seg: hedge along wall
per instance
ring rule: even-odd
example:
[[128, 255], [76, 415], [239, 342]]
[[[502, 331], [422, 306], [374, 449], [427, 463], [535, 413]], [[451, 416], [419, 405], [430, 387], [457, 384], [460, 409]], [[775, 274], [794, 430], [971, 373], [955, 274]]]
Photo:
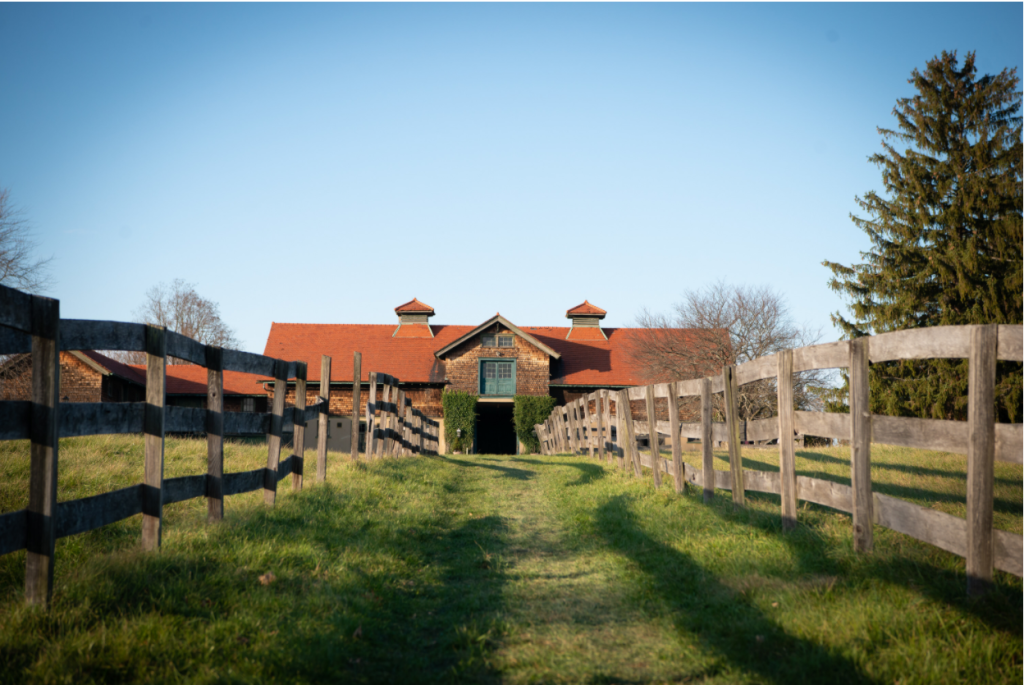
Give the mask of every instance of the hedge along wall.
[[[478, 396], [464, 391], [458, 390], [445, 389], [442, 395], [442, 402], [446, 442], [449, 452], [460, 451], [465, 452], [473, 448], [476, 422], [476, 407], [478, 400]], [[457, 433], [461, 428], [461, 438]]]
[[540, 442], [534, 431], [534, 425], [543, 424], [553, 410], [556, 404], [556, 398], [548, 395], [539, 396], [529, 395], [515, 395], [514, 400], [514, 423], [517, 436], [530, 453], [538, 453], [540, 449]]

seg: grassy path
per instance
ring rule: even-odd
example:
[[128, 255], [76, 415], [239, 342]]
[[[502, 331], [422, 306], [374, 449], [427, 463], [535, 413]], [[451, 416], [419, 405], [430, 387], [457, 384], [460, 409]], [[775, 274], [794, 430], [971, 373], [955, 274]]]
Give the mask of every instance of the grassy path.
[[[734, 511], [726, 495], [708, 507], [697, 492], [680, 496], [585, 458], [460, 456], [392, 460], [366, 465], [333, 460], [327, 484], [280, 494], [277, 507], [266, 509], [258, 492], [228, 499], [226, 522], [208, 527], [201, 500], [167, 507], [164, 545], [158, 554], [139, 553], [137, 519], [59, 541], [54, 605], [47, 614], [21, 605], [24, 553], [0, 556], [0, 683], [43, 682], [446, 682], [571, 683], [711, 682], [715, 683], [916, 682], [1018, 683], [1022, 676], [1022, 593], [1020, 580], [1001, 576], [995, 594], [976, 602], [963, 597], [963, 561], [900, 535], [877, 529], [874, 555], [851, 552], [848, 517], [810, 506], [801, 510], [801, 527], [789, 535], [779, 529], [777, 498], [753, 495], [747, 511]], [[63, 499], [107, 490], [138, 478], [140, 445], [121, 437], [69, 444]], [[17, 508], [24, 460], [10, 449], [0, 453], [0, 512]], [[168, 441], [167, 477], [203, 468], [200, 443]], [[228, 470], [254, 468], [265, 456], [259, 447], [231, 447]]]
[[724, 496], [714, 508], [702, 505], [699, 494], [679, 497], [666, 488], [660, 492], [601, 465], [581, 459], [482, 457], [460, 459], [482, 496], [485, 518], [502, 522], [500, 550], [489, 561], [502, 577], [502, 598], [486, 659], [490, 672], [506, 682], [891, 682], [1016, 682], [1021, 672], [1019, 609], [997, 608], [1004, 600], [1019, 604], [1020, 585], [982, 606], [962, 599], [962, 579], [917, 566], [934, 553], [925, 546], [882, 532], [878, 553], [868, 558], [850, 553], [848, 518], [823, 511], [803, 513], [808, 526], [792, 536], [780, 534], [774, 500], [756, 498], [748, 512], [734, 512]]

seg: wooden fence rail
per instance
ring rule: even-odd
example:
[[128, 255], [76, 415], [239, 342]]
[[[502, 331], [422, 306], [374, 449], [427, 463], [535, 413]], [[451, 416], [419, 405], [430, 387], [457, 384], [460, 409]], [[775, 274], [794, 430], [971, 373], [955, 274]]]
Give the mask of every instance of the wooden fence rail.
[[[599, 390], [555, 410], [535, 430], [545, 454], [597, 452], [642, 476], [642, 467], [648, 467], [657, 486], [662, 472], [672, 475], [677, 491], [689, 484], [703, 488], [706, 503], [717, 489], [730, 490], [736, 506], [743, 506], [745, 491], [780, 494], [784, 530], [795, 526], [799, 499], [853, 514], [854, 548], [865, 553], [873, 548], [873, 525], [887, 527], [966, 558], [968, 594], [980, 594], [990, 586], [994, 568], [1022, 577], [1024, 537], [993, 528], [994, 461], [1021, 464], [1024, 451], [1024, 425], [995, 423], [996, 361], [1024, 362], [1024, 328], [1020, 325], [980, 325], [915, 329], [784, 351], [734, 367], [724, 367], [722, 374], [708, 378], [627, 388], [619, 391]], [[953, 421], [873, 415], [869, 411], [868, 367], [871, 362], [963, 357], [969, 360], [968, 421]], [[877, 443], [950, 452], [967, 456], [967, 518], [963, 519], [872, 491], [870, 463], [871, 443]], [[763, 379], [776, 381], [779, 414], [769, 419], [748, 422], [742, 427], [747, 440], [779, 440], [780, 472], [753, 471], [742, 468], [740, 425], [733, 401], [740, 386]], [[847, 440], [851, 446], [851, 485], [795, 475], [794, 437], [798, 433]], [[804, 370], [848, 368], [850, 380], [850, 414], [796, 411], [793, 407], [793, 374]], [[702, 441], [702, 470], [681, 462], [680, 442], [694, 436]], [[677, 400], [686, 397], [701, 398], [701, 423], [679, 423]], [[712, 440], [728, 442], [730, 471], [713, 470]], [[711, 394], [724, 394], [726, 423], [712, 423]], [[667, 398], [670, 421], [656, 420], [656, 398]], [[661, 433], [672, 439], [672, 460], [662, 459], [659, 446]], [[640, 401], [646, 410], [642, 419], [633, 417], [629, 401]], [[649, 454], [640, 453], [638, 437], [649, 437]], [[605, 426], [616, 426], [615, 442]]]
[[[438, 428], [440, 424], [413, 407], [411, 402], [400, 388], [399, 378], [383, 373], [369, 372], [369, 395], [365, 410], [366, 432], [366, 455], [369, 460], [420, 454], [437, 454]], [[378, 385], [383, 386], [378, 402]]]
[[[0, 440], [30, 439], [29, 503], [26, 509], [0, 514], [0, 555], [26, 548], [26, 601], [47, 605], [52, 594], [55, 539], [92, 530], [143, 513], [142, 545], [151, 550], [160, 546], [163, 505], [203, 497], [208, 500], [208, 521], [221, 520], [225, 496], [263, 489], [265, 503], [274, 504], [278, 482], [291, 474], [293, 490], [302, 489], [305, 423], [318, 417], [321, 429], [317, 452], [317, 480], [325, 481], [327, 461], [326, 429], [329, 406], [330, 357], [323, 356], [320, 400], [311, 407], [305, 407], [306, 364], [203, 344], [162, 327], [132, 323], [59, 319], [59, 301], [0, 286], [0, 354], [32, 353], [32, 401], [0, 401]], [[141, 484], [91, 497], [58, 503], [56, 496], [59, 438], [112, 433], [143, 433], [145, 444], [144, 480]], [[59, 403], [59, 352], [85, 349], [141, 351], [147, 354], [145, 403]], [[223, 412], [223, 372], [227, 370], [264, 375], [275, 379], [271, 413], [265, 414]], [[166, 406], [166, 360], [170, 355], [208, 368], [207, 409]], [[207, 434], [208, 473], [171, 479], [163, 478], [164, 436], [168, 432]], [[268, 455], [267, 467], [240, 473], [223, 474], [223, 436], [227, 433], [267, 433]], [[294, 430], [293, 454], [280, 461], [283, 432]], [[285, 396], [288, 378], [296, 379], [296, 406], [286, 411]]]

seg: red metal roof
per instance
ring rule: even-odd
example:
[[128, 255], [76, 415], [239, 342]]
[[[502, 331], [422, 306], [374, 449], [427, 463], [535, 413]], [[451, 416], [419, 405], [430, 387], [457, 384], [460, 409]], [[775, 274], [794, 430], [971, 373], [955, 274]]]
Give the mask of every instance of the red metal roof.
[[414, 298], [411, 300], [396, 307], [394, 311], [397, 313], [413, 313], [420, 312], [434, 314], [434, 309], [428, 305], [419, 301], [418, 299]]
[[[394, 325], [335, 324], [299, 324], [273, 323], [264, 352], [266, 356], [308, 363], [308, 380], [319, 382], [320, 354], [332, 356], [331, 380], [335, 382], [352, 382], [353, 352], [362, 352], [362, 381], [366, 381], [370, 371], [392, 374], [404, 383], [444, 383], [444, 364], [433, 354], [477, 327], [471, 326], [431, 325], [435, 338], [393, 338]], [[608, 340], [566, 340], [569, 327], [520, 327], [525, 332], [562, 354], [562, 359], [555, 363], [552, 384], [595, 386], [623, 386], [640, 384], [643, 380], [626, 358], [625, 347], [634, 329], [603, 328]]]
[[583, 303], [566, 311], [567, 318], [568, 318], [574, 315], [595, 316], [602, 317], [608, 313], [604, 310], [591, 304], [586, 299]]

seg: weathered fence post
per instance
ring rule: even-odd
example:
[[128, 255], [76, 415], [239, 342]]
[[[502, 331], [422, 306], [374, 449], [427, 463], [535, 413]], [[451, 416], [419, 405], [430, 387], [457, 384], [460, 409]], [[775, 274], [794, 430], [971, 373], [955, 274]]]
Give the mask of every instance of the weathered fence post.
[[585, 424], [583, 418], [583, 410], [582, 405], [585, 401], [585, 396], [577, 399], [574, 405], [574, 418], [576, 429], [577, 441], [578, 445], [577, 454], [583, 456], [587, 445], [585, 431]]
[[399, 388], [397, 379], [393, 377], [389, 377], [394, 384], [392, 388], [387, 427], [387, 441], [385, 444], [385, 452], [386, 456], [396, 456], [400, 447], [400, 429], [399, 425], [400, 421], [399, 409], [400, 405], [402, 392]]
[[573, 408], [572, 403], [567, 403], [563, 410], [566, 435], [567, 453], [574, 455], [577, 453], [575, 425], [573, 421]]
[[359, 438], [360, 432], [359, 428], [361, 403], [361, 352], [353, 352], [354, 358], [352, 396], [352, 417], [350, 437], [351, 457], [352, 461], [357, 461], [359, 456]]
[[307, 365], [303, 362], [296, 362], [296, 392], [293, 425], [292, 474], [293, 492], [302, 490], [304, 470], [305, 435], [306, 428], [305, 415], [307, 376]]
[[653, 481], [656, 488], [660, 488], [661, 484], [660, 455], [659, 434], [657, 428], [657, 419], [654, 394], [654, 386], [649, 384], [645, 388], [646, 407], [648, 423], [649, 450], [651, 457], [651, 466], [653, 474]]
[[268, 435], [268, 456], [264, 479], [264, 502], [268, 505], [275, 505], [276, 497], [281, 446], [283, 417], [286, 393], [288, 364], [281, 360], [275, 360], [275, 372], [274, 391], [270, 421], [270, 431]]
[[606, 458], [608, 462], [615, 463], [618, 453], [617, 447], [618, 443], [613, 437], [613, 429], [616, 424], [612, 416], [611, 406], [615, 394], [609, 390], [605, 390], [604, 394], [605, 408], [605, 415], [607, 438], [607, 447]]
[[575, 425], [573, 419], [573, 407], [571, 402], [564, 407], [565, 428], [567, 432], [567, 439], [568, 453], [574, 455], [577, 453], [577, 446]]
[[576, 435], [575, 428], [572, 417], [573, 409], [571, 403], [565, 406], [563, 415], [564, 419], [564, 424], [565, 438], [568, 454], [575, 455], [577, 451]]
[[321, 355], [321, 367], [319, 393], [321, 400], [318, 422], [317, 471], [317, 481], [326, 482], [327, 466], [327, 441], [329, 429], [330, 394], [331, 364], [331, 356]]
[[604, 411], [606, 408], [607, 401], [604, 396], [605, 390], [599, 390], [596, 392], [595, 411], [597, 423], [597, 433], [596, 438], [598, 446], [598, 459], [604, 462], [606, 453]]
[[619, 394], [620, 407], [622, 411], [622, 423], [625, 428], [625, 438], [623, 448], [628, 451], [629, 458], [632, 464], [635, 477], [642, 478], [642, 467], [640, 460], [639, 451], [637, 447], [635, 433], [628, 394], [628, 390], [622, 390]]
[[869, 338], [861, 337], [850, 341], [850, 388], [849, 403], [851, 419], [851, 462], [852, 508], [854, 547], [856, 551], [869, 552], [873, 547], [873, 506], [870, 467], [870, 449], [872, 430], [869, 400]]
[[683, 493], [686, 489], [686, 484], [681, 452], [682, 452], [679, 421], [678, 396], [678, 384], [671, 381], [668, 385], [668, 398], [667, 405], [672, 443], [672, 460], [674, 472], [674, 485], [677, 493]]
[[993, 509], [995, 434], [994, 391], [996, 372], [998, 329], [997, 325], [978, 325], [972, 327], [969, 356], [968, 421], [967, 528], [967, 593], [975, 597], [991, 589], [993, 574]]
[[742, 507], [745, 503], [745, 495], [740, 442], [740, 435], [737, 402], [738, 388], [735, 376], [735, 366], [728, 365], [723, 368], [724, 399], [725, 400], [729, 458], [732, 481], [732, 498], [735, 506]]
[[377, 459], [382, 459], [387, 452], [388, 432], [389, 424], [391, 384], [389, 375], [381, 374], [383, 377], [381, 381], [382, 387], [382, 392], [380, 417], [378, 421], [378, 438], [374, 458]]
[[581, 428], [583, 432], [584, 440], [584, 448], [591, 459], [594, 457], [594, 445], [592, 431], [592, 416], [589, 410], [589, 396], [584, 394], [580, 401], [580, 406]]
[[555, 436], [557, 451], [562, 454], [566, 453], [565, 444], [565, 430], [562, 411], [564, 408], [556, 406], [552, 413], [551, 422], [552, 420], [553, 433]]
[[627, 466], [627, 460], [631, 456], [626, 450], [627, 439], [626, 418], [626, 410], [623, 406], [623, 400], [625, 391], [621, 390], [616, 393], [617, 441], [616, 450], [618, 461], [618, 465], [622, 470], [626, 470]]
[[207, 507], [208, 511], [207, 518], [209, 522], [219, 521], [223, 519], [223, 438], [224, 428], [223, 367], [223, 349], [217, 346], [206, 345], [206, 362], [208, 381], [206, 420], [208, 459], [208, 467], [206, 485]]
[[414, 447], [413, 440], [414, 422], [413, 409], [410, 399], [404, 397], [405, 407], [405, 418], [404, 441], [404, 454], [409, 456], [414, 454], [413, 447]]
[[402, 428], [403, 421], [402, 417], [404, 398], [404, 391], [399, 388], [398, 379], [394, 379], [395, 385], [392, 396], [392, 413], [390, 419], [390, 437], [388, 456], [396, 457], [401, 454], [403, 432]]
[[711, 503], [714, 498], [714, 489], [715, 485], [713, 448], [711, 380], [705, 377], [701, 382], [701, 433], [702, 455], [703, 487], [703, 503]]
[[60, 326], [59, 301], [37, 296], [31, 296], [32, 402], [30, 432], [30, 464], [29, 499], [26, 514], [26, 560], [25, 594], [28, 604], [48, 605], [52, 594], [56, 532], [59, 419], [60, 368], [59, 355]]
[[145, 326], [145, 341], [147, 360], [146, 400], [144, 412], [144, 440], [145, 458], [144, 467], [142, 547], [147, 550], [156, 550], [160, 547], [162, 522], [162, 497], [164, 454], [164, 435], [166, 394], [165, 390], [166, 376], [166, 341], [165, 328], [160, 326]]
[[391, 448], [389, 452], [390, 456], [395, 457], [402, 455], [404, 446], [403, 442], [404, 434], [404, 405], [405, 399], [403, 390], [396, 386], [394, 394], [394, 413], [392, 419], [392, 439], [390, 445]]
[[368, 461], [372, 461], [375, 455], [378, 438], [375, 425], [377, 382], [377, 372], [370, 372], [368, 375], [369, 387], [369, 396], [366, 406], [366, 434], [365, 454]]
[[794, 433], [793, 380], [793, 350], [782, 350], [778, 356], [777, 396], [779, 416], [778, 439], [780, 458], [780, 483], [781, 507], [783, 530], [792, 530], [797, 524], [797, 493], [795, 467]]

